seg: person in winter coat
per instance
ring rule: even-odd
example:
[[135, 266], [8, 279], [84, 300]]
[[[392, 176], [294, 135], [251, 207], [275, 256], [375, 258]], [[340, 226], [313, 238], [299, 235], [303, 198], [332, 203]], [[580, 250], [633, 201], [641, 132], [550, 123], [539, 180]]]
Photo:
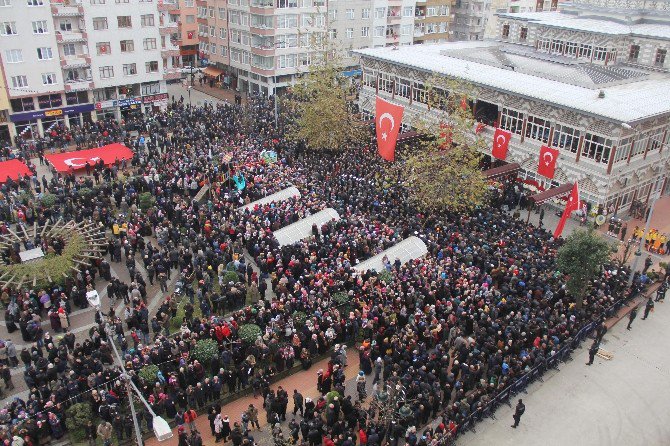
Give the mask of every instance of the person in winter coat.
[[88, 442], [88, 446], [94, 446], [96, 445], [97, 433], [96, 429], [92, 421], [90, 420], [89, 419], [85, 428], [85, 438], [86, 438]]
[[97, 433], [103, 442], [103, 446], [110, 446], [111, 444], [112, 431], [113, 431], [111, 423], [104, 421], [99, 424], [97, 429]]

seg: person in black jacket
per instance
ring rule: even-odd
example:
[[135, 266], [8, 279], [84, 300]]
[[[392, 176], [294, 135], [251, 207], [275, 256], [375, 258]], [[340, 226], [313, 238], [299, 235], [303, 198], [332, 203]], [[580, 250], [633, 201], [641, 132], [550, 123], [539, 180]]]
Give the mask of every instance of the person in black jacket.
[[519, 425], [520, 419], [523, 414], [525, 411], [525, 406], [522, 401], [522, 399], [519, 399], [515, 409], [515, 412], [513, 416], [514, 422], [514, 424], [510, 427], [515, 428]]

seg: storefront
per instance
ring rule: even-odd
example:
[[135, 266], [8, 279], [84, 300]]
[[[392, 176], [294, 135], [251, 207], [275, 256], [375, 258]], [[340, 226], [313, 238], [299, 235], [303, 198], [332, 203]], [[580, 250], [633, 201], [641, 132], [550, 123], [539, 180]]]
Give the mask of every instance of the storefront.
[[23, 113], [18, 113], [10, 115], [10, 120], [15, 124], [16, 134], [21, 135], [27, 139], [31, 139], [47, 131], [54, 126], [65, 122], [66, 118], [68, 119], [67, 124], [71, 123], [73, 118], [81, 122], [82, 116], [86, 115], [90, 116], [90, 112], [94, 109], [94, 104], [82, 104], [80, 105], [68, 106], [56, 109], [34, 111]]
[[142, 100], [139, 98], [127, 98], [120, 100], [116, 101], [121, 114], [124, 119], [134, 116], [140, 115], [142, 112]]
[[167, 107], [169, 99], [168, 93], [157, 93], [159, 94], [146, 95], [142, 97], [142, 101], [144, 112], [147, 113], [154, 111], [158, 111]]
[[107, 100], [105, 101], [95, 102], [95, 108], [97, 120], [116, 119], [116, 100]]

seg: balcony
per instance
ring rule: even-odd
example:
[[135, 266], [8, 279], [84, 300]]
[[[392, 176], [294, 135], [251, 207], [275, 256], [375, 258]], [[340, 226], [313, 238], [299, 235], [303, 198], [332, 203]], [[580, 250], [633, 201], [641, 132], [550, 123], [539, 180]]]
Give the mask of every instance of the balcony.
[[92, 78], [87, 79], [65, 80], [65, 91], [68, 92], [80, 91], [92, 89], [94, 88], [94, 83], [92, 82]]
[[174, 0], [159, 0], [157, 6], [159, 11], [165, 12], [170, 11], [175, 11], [179, 9], [178, 1]]
[[275, 48], [274, 46], [264, 45], [252, 45], [251, 48], [251, 53], [256, 55], [265, 56], [271, 56], [275, 55]]
[[178, 33], [179, 29], [179, 25], [175, 22], [169, 22], [159, 27], [159, 34], [162, 36], [170, 35], [174, 33]]
[[421, 37], [425, 35], [424, 30], [419, 28], [415, 28], [413, 34], [414, 37]]
[[180, 56], [180, 52], [178, 48], [174, 49], [162, 49], [161, 51], [161, 55], [163, 58], [176, 57]]
[[401, 16], [401, 14], [399, 10], [397, 12], [393, 11], [389, 11], [388, 15], [387, 16], [387, 22], [390, 23], [396, 23], [400, 22]]
[[84, 16], [84, 11], [83, 6], [79, 5], [70, 5], [70, 2], [66, 2], [61, 4], [52, 4], [51, 9], [51, 13], [53, 17], [69, 17]]
[[87, 40], [87, 33], [82, 30], [77, 32], [66, 32], [56, 31], [56, 38], [57, 42], [61, 43], [65, 43], [86, 42]]
[[91, 59], [90, 56], [81, 54], [82, 55], [69, 56], [65, 56], [60, 59], [61, 68], [65, 69], [80, 68], [89, 67], [91, 63]]
[[251, 25], [250, 28], [251, 33], [252, 33], [264, 36], [271, 36], [275, 35], [275, 30], [274, 28], [264, 27], [266, 26]]

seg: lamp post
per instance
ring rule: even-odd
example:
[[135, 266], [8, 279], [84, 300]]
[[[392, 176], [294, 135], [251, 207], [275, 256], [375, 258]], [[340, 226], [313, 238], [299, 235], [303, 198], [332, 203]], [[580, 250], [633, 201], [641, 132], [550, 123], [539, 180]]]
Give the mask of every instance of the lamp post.
[[192, 86], [188, 86], [187, 88], [189, 100], [189, 107], [191, 107], [191, 91], [193, 87]]
[[651, 203], [647, 217], [643, 234], [639, 241], [637, 249], [635, 253], [635, 257], [631, 266], [631, 272], [628, 279], [628, 286], [632, 285], [634, 277], [635, 272], [640, 258], [642, 254], [642, 247], [647, 234], [648, 234], [655, 205], [657, 201], [661, 195], [661, 191], [658, 191], [658, 193], [654, 195], [654, 197]]

